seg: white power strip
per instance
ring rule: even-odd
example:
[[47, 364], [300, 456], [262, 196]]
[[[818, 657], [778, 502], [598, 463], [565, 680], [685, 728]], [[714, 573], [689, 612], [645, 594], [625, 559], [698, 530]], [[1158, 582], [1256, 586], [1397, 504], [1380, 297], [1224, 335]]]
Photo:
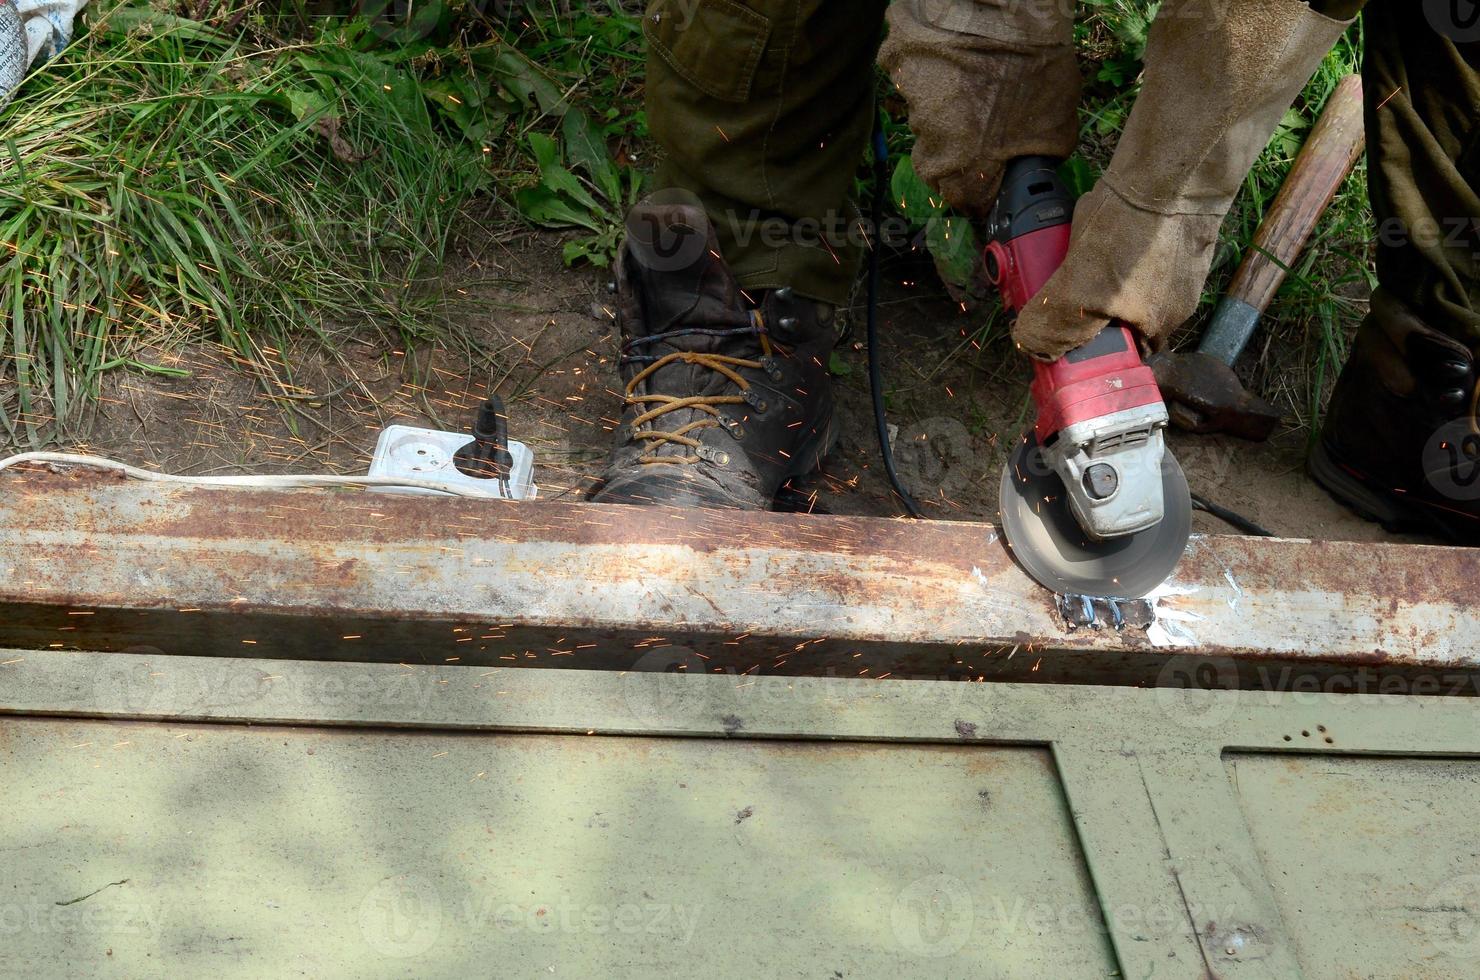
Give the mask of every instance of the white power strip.
[[[508, 482], [470, 477], [459, 471], [454, 462], [455, 453], [471, 440], [470, 435], [393, 424], [383, 430], [377, 442], [369, 472], [370, 477], [407, 479], [418, 482], [428, 482], [472, 490], [516, 500], [533, 500], [539, 492], [533, 480], [533, 453], [526, 445], [512, 440], [507, 443], [513, 462]], [[413, 487], [387, 487], [377, 487], [385, 493], [432, 494], [436, 491]]]
[[471, 439], [468, 435], [393, 425], [381, 433], [368, 476], [317, 474], [268, 474], [213, 476], [176, 475], [150, 470], [103, 457], [75, 453], [29, 452], [0, 459], [0, 472], [22, 464], [45, 464], [55, 467], [79, 466], [121, 473], [128, 478], [152, 482], [194, 486], [266, 489], [290, 489], [355, 487], [393, 493], [497, 499], [532, 500], [538, 495], [533, 480], [533, 454], [525, 445], [511, 441], [508, 446], [513, 462], [510, 480], [468, 478], [455, 467], [454, 454]]

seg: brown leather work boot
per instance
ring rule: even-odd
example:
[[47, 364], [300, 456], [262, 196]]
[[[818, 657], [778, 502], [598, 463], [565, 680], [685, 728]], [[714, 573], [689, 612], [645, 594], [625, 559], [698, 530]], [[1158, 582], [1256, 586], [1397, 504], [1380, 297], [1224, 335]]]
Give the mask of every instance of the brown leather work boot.
[[1321, 439], [1310, 460], [1311, 475], [1334, 497], [1367, 519], [1377, 521], [1390, 531], [1422, 531], [1468, 544], [1480, 544], [1480, 428], [1475, 419], [1476, 371], [1473, 354], [1461, 344], [1427, 326], [1398, 301], [1379, 289], [1333, 394]]
[[783, 289], [747, 299], [723, 260], [710, 221], [696, 202], [662, 203], [652, 198], [636, 206], [627, 221], [628, 236], [617, 262], [618, 322], [622, 340], [620, 370], [626, 400], [614, 447], [600, 482], [588, 498], [596, 502], [768, 510], [786, 480], [813, 471], [835, 442], [833, 394], [826, 364], [836, 337], [831, 309]]

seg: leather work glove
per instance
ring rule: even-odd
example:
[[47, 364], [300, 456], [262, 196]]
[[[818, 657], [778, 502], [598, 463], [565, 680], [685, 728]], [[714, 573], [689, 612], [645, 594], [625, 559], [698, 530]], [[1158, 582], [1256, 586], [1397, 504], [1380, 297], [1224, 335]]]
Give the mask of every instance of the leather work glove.
[[71, 40], [75, 17], [88, 0], [0, 0], [0, 108], [8, 103], [29, 69], [42, 63], [59, 53]]
[[1137, 329], [1150, 350], [1163, 348], [1171, 332], [1195, 312], [1214, 254], [1219, 228], [1242, 182], [1284, 114], [1349, 23], [1313, 11], [1303, 0], [1166, 0], [1149, 35], [1143, 84], [1110, 165], [1099, 182], [1076, 206], [1069, 256], [1037, 296], [1020, 312], [1012, 333], [1019, 347], [1033, 357], [1051, 361], [1088, 341], [1114, 318]]
[[1073, 47], [1073, 3], [1035, 0], [894, 0], [887, 9], [889, 32], [878, 58], [910, 105], [910, 123], [916, 139], [912, 160], [917, 174], [955, 209], [984, 218], [995, 201], [1006, 162], [1025, 155], [1069, 156], [1077, 145], [1077, 109], [1081, 83]]

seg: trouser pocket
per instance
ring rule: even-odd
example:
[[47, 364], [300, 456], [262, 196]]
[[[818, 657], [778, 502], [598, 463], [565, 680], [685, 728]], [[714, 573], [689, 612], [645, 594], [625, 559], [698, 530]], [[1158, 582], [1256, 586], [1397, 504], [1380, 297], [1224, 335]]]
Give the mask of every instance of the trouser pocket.
[[750, 98], [759, 66], [771, 33], [771, 19], [756, 11], [731, 0], [653, 0], [644, 18], [644, 34], [650, 49], [684, 79], [707, 95], [726, 102], [743, 103]]

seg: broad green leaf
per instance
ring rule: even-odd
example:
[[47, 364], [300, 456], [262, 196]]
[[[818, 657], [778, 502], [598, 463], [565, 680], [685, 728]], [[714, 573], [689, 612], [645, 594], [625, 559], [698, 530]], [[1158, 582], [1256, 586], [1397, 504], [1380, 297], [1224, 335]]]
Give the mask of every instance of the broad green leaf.
[[597, 268], [605, 268], [611, 263], [604, 236], [599, 235], [569, 242], [563, 247], [563, 258], [566, 266], [572, 266], [581, 261], [587, 261]]
[[542, 172], [551, 167], [559, 167], [561, 163], [558, 145], [549, 137], [539, 133], [531, 133], [528, 141], [538, 167]]
[[480, 147], [486, 144], [490, 133], [507, 119], [507, 114], [498, 108], [498, 103], [487, 104], [475, 98], [467, 87], [452, 79], [434, 79], [422, 83], [423, 92], [442, 113], [457, 126], [466, 140]]
[[521, 214], [533, 223], [554, 227], [581, 227], [595, 232], [600, 231], [600, 226], [590, 214], [577, 209], [544, 184], [535, 187], [521, 189], [515, 192], [515, 202]]
[[916, 173], [910, 156], [903, 156], [899, 162], [891, 180], [891, 190], [894, 206], [915, 225], [924, 226], [943, 209], [942, 203]]
[[600, 214], [604, 209], [572, 173], [561, 164], [559, 149], [553, 140], [542, 134], [530, 134], [529, 141], [540, 170], [542, 184], [553, 191], [565, 196], [586, 209], [593, 215]]
[[1271, 145], [1284, 157], [1294, 157], [1299, 151], [1303, 143], [1305, 131], [1311, 126], [1310, 121], [1298, 111], [1292, 108], [1286, 111], [1271, 141]]
[[980, 248], [974, 231], [969, 221], [961, 217], [936, 216], [927, 224], [927, 245], [935, 261], [937, 268], [943, 279], [958, 286], [968, 287], [977, 280], [980, 261]]
[[547, 114], [558, 115], [567, 109], [563, 89], [542, 69], [523, 54], [500, 42], [468, 48], [466, 53], [470, 61], [479, 68], [493, 73], [506, 88], [526, 107], [532, 106]]
[[284, 90], [282, 94], [286, 97], [289, 110], [297, 122], [316, 119], [329, 109], [329, 101], [323, 94], [304, 88], [292, 88]]
[[1098, 135], [1107, 136], [1120, 131], [1124, 126], [1126, 115], [1125, 109], [1118, 105], [1106, 105], [1096, 119], [1095, 127]]
[[1292, 107], [1283, 114], [1280, 124], [1280, 128], [1296, 131], [1303, 131], [1311, 126], [1311, 120], [1303, 113]]
[[1096, 80], [1105, 82], [1117, 88], [1122, 87], [1125, 82], [1127, 70], [1135, 70], [1135, 63], [1128, 63], [1115, 58], [1104, 62], [1100, 67], [1096, 75]]
[[1063, 162], [1058, 171], [1059, 175], [1075, 198], [1082, 196], [1088, 192], [1094, 185], [1097, 179], [1097, 175], [1093, 167], [1080, 155], [1076, 153]]
[[604, 136], [600, 130], [584, 112], [574, 109], [566, 113], [562, 123], [562, 132], [568, 156], [572, 167], [583, 169], [602, 191], [608, 200], [614, 204], [621, 204], [621, 179], [607, 149]]

